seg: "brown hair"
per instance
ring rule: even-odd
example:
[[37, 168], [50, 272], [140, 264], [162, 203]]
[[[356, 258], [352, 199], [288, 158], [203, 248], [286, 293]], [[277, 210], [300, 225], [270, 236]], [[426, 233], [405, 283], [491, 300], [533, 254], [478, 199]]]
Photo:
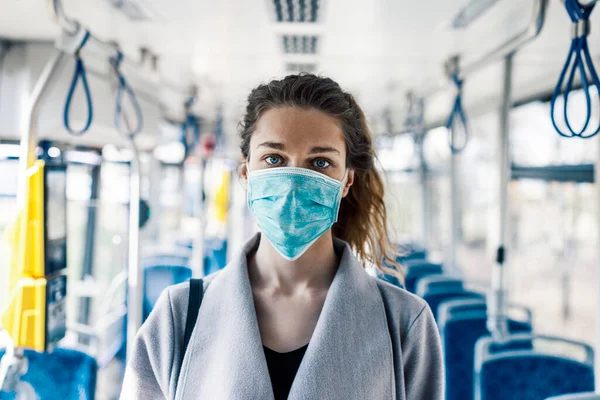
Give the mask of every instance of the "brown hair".
[[259, 119], [263, 113], [270, 109], [287, 106], [317, 109], [340, 120], [344, 135], [347, 153], [346, 161], [347, 167], [355, 170], [355, 178], [347, 196], [342, 200], [337, 222], [333, 227], [333, 234], [348, 243], [356, 252], [361, 261], [374, 263], [379, 270], [387, 274], [392, 274], [401, 279], [402, 275], [398, 264], [395, 260], [396, 252], [388, 240], [387, 213], [384, 201], [384, 185], [381, 177], [375, 167], [375, 153], [370, 132], [363, 112], [352, 95], [343, 91], [339, 84], [329, 78], [319, 77], [312, 74], [290, 75], [281, 80], [274, 80], [267, 84], [260, 85], [249, 94], [245, 116], [241, 124], [241, 152], [245, 159], [249, 159], [250, 140]]

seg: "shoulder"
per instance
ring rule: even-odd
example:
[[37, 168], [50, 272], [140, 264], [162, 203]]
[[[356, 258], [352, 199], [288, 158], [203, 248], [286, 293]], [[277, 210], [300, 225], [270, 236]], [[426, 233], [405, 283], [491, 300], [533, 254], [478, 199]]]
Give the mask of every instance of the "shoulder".
[[[171, 310], [175, 315], [183, 313], [184, 316], [187, 311], [189, 292], [189, 281], [185, 282], [169, 286], [168, 286], [163, 294], [168, 299]], [[212, 281], [219, 275], [221, 271], [217, 271], [203, 278], [203, 283], [204, 291], [207, 291]]]
[[427, 303], [421, 298], [403, 289], [393, 285], [378, 278], [374, 278], [381, 294], [389, 321], [403, 338], [415, 323], [418, 320], [424, 315], [428, 316], [431, 312]]

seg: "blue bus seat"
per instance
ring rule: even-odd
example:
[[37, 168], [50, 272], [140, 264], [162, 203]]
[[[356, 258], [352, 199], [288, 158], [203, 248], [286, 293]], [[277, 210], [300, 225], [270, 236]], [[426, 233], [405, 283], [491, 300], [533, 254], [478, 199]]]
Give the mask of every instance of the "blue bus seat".
[[[24, 353], [28, 361], [28, 369], [21, 380], [30, 384], [35, 391], [40, 400], [93, 400], [95, 395], [98, 366], [94, 358], [86, 353], [69, 349], [56, 348], [51, 353], [43, 353], [27, 350]], [[0, 392], [0, 400], [7, 400], [16, 398], [15, 393]], [[0, 348], [0, 357], [4, 356], [5, 350]]]
[[[406, 244], [396, 245], [399, 253], [395, 260], [401, 267], [408, 261], [412, 261], [417, 260], [424, 261], [427, 254], [425, 250], [410, 243], [404, 243]], [[405, 289], [405, 283], [401, 282], [396, 276], [384, 273], [378, 269], [375, 275], [379, 278], [395, 286]], [[385, 259], [383, 261], [383, 265], [393, 269], [398, 268]]]
[[416, 289], [416, 294], [424, 299], [429, 305], [436, 320], [438, 316], [438, 311], [439, 305], [446, 301], [453, 299], [485, 299], [485, 294], [465, 289], [463, 280], [458, 278], [453, 277], [446, 275], [431, 275], [419, 279]]
[[227, 240], [219, 238], [210, 238], [205, 241], [205, 252], [204, 275], [206, 276], [219, 270], [224, 268], [226, 266], [227, 250]]
[[[443, 302], [438, 308], [438, 325], [440, 329], [445, 363], [446, 395], [446, 400], [473, 400], [473, 374], [474, 368], [475, 346], [479, 339], [490, 334], [487, 325], [487, 306], [484, 299], [455, 299]], [[509, 332], [532, 332], [532, 318], [531, 311], [523, 307], [515, 306], [510, 306], [508, 311], [510, 316], [509, 327]]]
[[152, 256], [146, 257], [142, 260], [142, 267], [146, 268], [154, 266], [165, 266], [182, 265], [186, 266], [190, 263], [191, 253], [187, 254], [183, 252], [179, 254], [169, 253], [161, 253], [153, 254]]
[[600, 394], [590, 392], [588, 393], [584, 393], [570, 394], [558, 396], [550, 397], [552, 398], [548, 398], [545, 400], [600, 400]]
[[[225, 267], [226, 267], [228, 243], [226, 239], [215, 237], [207, 237], [204, 242], [204, 254], [203, 275], [206, 276], [211, 274]], [[194, 245], [194, 239], [180, 239], [175, 242], [175, 247], [183, 249], [193, 251]], [[188, 261], [185, 262], [187, 265]]]
[[432, 275], [442, 275], [442, 264], [431, 263], [427, 261], [423, 260], [411, 260], [404, 263], [406, 269], [405, 286], [409, 292], [414, 293], [416, 288], [417, 281], [421, 278]]
[[[544, 399], [553, 396], [581, 392], [594, 391], [593, 349], [586, 344], [556, 337], [525, 334], [513, 334], [499, 340], [489, 337], [480, 339], [476, 345], [475, 366], [475, 400]], [[520, 343], [533, 343], [533, 349], [514, 349]], [[564, 351], [568, 356], [557, 354], [557, 351], [566, 347], [572, 347], [568, 352]], [[539, 347], [537, 343], [544, 344]]]
[[436, 292], [442, 292], [464, 290], [464, 283], [462, 279], [449, 275], [432, 275], [420, 279], [416, 287], [415, 293], [422, 297], [425, 293]]
[[391, 284], [400, 288], [405, 289], [405, 287], [400, 281], [397, 277], [389, 274], [386, 274], [377, 269], [376, 274], [378, 278], [383, 280]]
[[192, 277], [192, 271], [190, 267], [185, 264], [178, 263], [179, 260], [173, 259], [174, 264], [168, 264], [168, 258], [161, 256], [148, 259], [143, 261], [144, 275], [144, 280], [143, 291], [144, 295], [143, 306], [143, 320], [146, 320], [159, 297], [162, 292], [166, 287], [171, 285], [185, 282]]
[[408, 261], [415, 260], [426, 260], [427, 256], [427, 252], [422, 246], [412, 242], [405, 242], [397, 245], [398, 256], [396, 258], [397, 263], [404, 263]]

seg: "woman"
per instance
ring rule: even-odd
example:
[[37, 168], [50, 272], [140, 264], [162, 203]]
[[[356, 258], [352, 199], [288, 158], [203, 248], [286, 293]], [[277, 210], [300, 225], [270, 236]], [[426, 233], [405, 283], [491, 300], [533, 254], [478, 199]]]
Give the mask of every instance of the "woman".
[[350, 94], [346, 93], [331, 79], [302, 74], [261, 85], [250, 93], [241, 136], [243, 161], [242, 176], [247, 186], [248, 205], [261, 232], [249, 240], [242, 252], [227, 267], [204, 280], [204, 295], [193, 332], [184, 355], [182, 348], [190, 284], [180, 284], [167, 289], [140, 330], [126, 372], [122, 398], [233, 399], [372, 399], [423, 400], [443, 398], [443, 367], [439, 335], [431, 311], [423, 300], [367, 274], [363, 265], [370, 262], [385, 272], [383, 260], [391, 261], [392, 252], [388, 242], [382, 180], [375, 168], [373, 145], [363, 112]]

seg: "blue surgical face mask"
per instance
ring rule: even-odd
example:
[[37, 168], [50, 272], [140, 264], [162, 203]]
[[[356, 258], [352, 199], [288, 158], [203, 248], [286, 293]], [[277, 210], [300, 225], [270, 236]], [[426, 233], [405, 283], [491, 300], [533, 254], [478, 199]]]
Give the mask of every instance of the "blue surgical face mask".
[[278, 252], [287, 260], [296, 260], [321, 236], [336, 222], [347, 176], [347, 170], [341, 182], [313, 170], [291, 167], [277, 167], [249, 172], [248, 177], [247, 199], [249, 207], [253, 214], [256, 222], [264, 235]]

